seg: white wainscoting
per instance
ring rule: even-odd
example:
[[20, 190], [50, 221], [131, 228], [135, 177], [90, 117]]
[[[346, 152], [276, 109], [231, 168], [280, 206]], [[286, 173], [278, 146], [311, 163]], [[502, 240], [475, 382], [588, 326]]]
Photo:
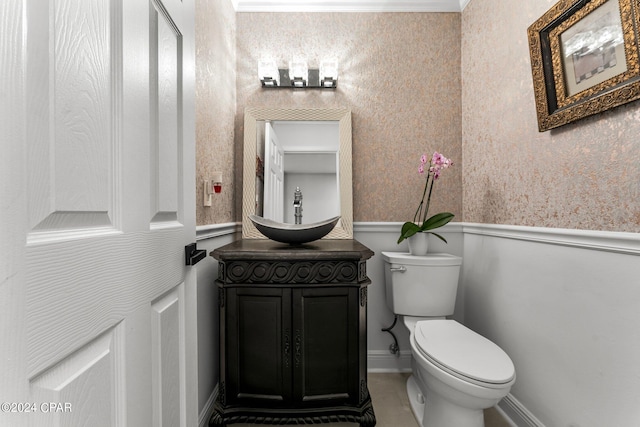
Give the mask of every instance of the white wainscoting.
[[218, 271], [217, 261], [210, 256], [210, 252], [241, 237], [241, 226], [237, 223], [227, 223], [196, 227], [198, 249], [207, 249], [207, 257], [197, 264], [198, 290], [198, 335], [198, 397], [199, 425], [203, 427], [207, 425], [211, 414], [217, 393], [218, 373], [218, 354], [219, 350], [218, 337], [218, 294], [214, 282], [217, 277]]
[[[640, 327], [640, 234], [460, 223], [451, 223], [441, 230], [449, 244], [433, 239], [432, 251], [452, 253], [463, 257], [463, 268], [454, 318], [500, 345], [510, 355], [516, 367], [517, 380], [510, 394], [500, 403], [499, 408], [517, 427], [539, 427], [558, 425], [578, 425], [585, 427], [640, 425], [640, 408], [637, 404], [640, 388]], [[411, 358], [407, 331], [399, 321], [394, 329], [400, 345], [400, 355], [391, 354], [389, 347], [393, 340], [389, 334], [380, 330], [392, 324], [393, 315], [386, 305], [384, 289], [384, 268], [381, 251], [407, 251], [406, 244], [396, 244], [401, 223], [356, 223], [354, 227], [354, 237], [376, 252], [366, 267], [372, 282], [368, 289], [368, 369], [374, 372], [409, 371]], [[198, 270], [199, 404], [201, 426], [205, 425], [214, 401], [217, 379], [217, 310], [217, 294], [212, 284], [217, 274], [217, 264], [211, 259]], [[198, 228], [198, 246], [211, 250], [235, 239], [240, 229], [238, 223]]]
[[475, 224], [463, 224], [464, 247], [461, 296], [464, 301], [464, 324], [500, 345], [511, 357], [516, 367], [517, 379], [510, 395], [501, 402], [500, 407], [519, 427], [576, 426], [587, 427], [640, 425], [640, 408], [637, 403], [640, 395], [640, 327], [640, 234]]

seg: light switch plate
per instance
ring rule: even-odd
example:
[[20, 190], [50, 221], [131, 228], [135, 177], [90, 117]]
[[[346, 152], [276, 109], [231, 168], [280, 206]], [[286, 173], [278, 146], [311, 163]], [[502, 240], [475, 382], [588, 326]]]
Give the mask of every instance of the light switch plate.
[[203, 201], [204, 199], [203, 206], [206, 207], [211, 207], [212, 205], [212, 196], [211, 181], [209, 180], [203, 180]]

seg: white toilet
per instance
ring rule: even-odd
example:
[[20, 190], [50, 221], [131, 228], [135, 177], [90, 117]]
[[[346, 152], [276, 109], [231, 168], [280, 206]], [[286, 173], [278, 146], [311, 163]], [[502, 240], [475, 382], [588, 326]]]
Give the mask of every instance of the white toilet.
[[403, 315], [405, 326], [409, 329], [412, 354], [412, 374], [407, 383], [407, 391], [413, 412], [421, 427], [484, 427], [483, 409], [494, 406], [507, 395], [515, 381], [515, 368], [509, 356], [495, 344], [455, 321], [444, 318], [454, 312], [461, 258], [449, 254], [435, 253], [424, 256], [413, 256], [407, 253], [382, 252], [385, 265], [386, 297], [388, 305], [395, 314]]

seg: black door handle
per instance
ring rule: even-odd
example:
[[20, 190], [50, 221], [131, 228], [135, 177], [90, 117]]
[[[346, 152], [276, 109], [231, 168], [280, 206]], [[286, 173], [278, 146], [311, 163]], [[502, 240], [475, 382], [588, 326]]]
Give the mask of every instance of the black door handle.
[[196, 243], [192, 243], [185, 246], [185, 265], [194, 265], [198, 263], [198, 262], [206, 257], [206, 250], [201, 250], [197, 249]]

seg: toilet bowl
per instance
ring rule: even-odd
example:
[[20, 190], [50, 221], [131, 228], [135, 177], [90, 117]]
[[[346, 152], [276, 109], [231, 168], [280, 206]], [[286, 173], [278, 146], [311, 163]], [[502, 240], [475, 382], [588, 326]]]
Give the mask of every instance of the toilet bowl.
[[414, 318], [404, 322], [409, 327], [413, 326], [410, 336], [413, 375], [408, 380], [407, 389], [413, 412], [422, 427], [480, 427], [484, 425], [483, 410], [496, 405], [501, 399], [507, 395], [515, 381], [515, 370], [513, 364], [507, 354], [495, 344], [453, 320], [420, 320], [416, 322]]
[[453, 320], [445, 319], [453, 313], [461, 258], [446, 254], [430, 254], [426, 256], [413, 256], [403, 253], [384, 252], [387, 304], [395, 313], [403, 316], [403, 323], [409, 330], [412, 355], [412, 373], [407, 383], [407, 391], [412, 410], [421, 427], [484, 427], [483, 410], [497, 404], [510, 390], [515, 381], [515, 368], [509, 356], [499, 347], [491, 341]]

